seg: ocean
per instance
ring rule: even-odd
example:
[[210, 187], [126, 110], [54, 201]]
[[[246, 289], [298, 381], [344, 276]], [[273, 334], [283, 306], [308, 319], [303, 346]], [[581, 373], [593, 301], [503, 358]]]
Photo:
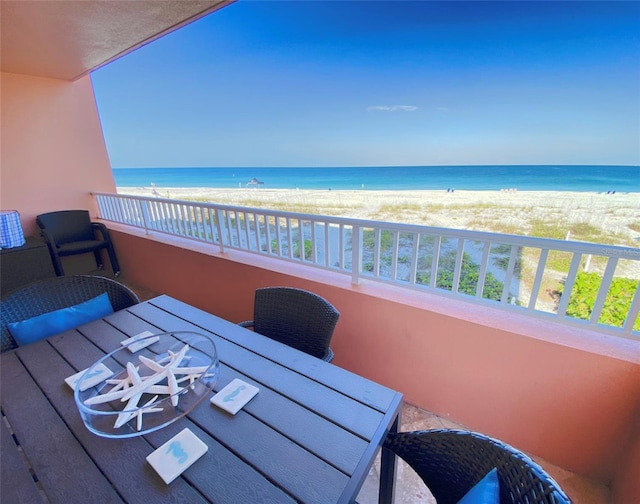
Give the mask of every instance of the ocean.
[[341, 167], [321, 168], [300, 167], [212, 168], [113, 168], [116, 187], [150, 187], [152, 183], [159, 187], [194, 187], [233, 188], [246, 187], [247, 182], [255, 178], [264, 183], [253, 187], [273, 189], [398, 190], [491, 190], [514, 189], [523, 191], [640, 192], [640, 166], [580, 166], [576, 165], [512, 166], [482, 166]]

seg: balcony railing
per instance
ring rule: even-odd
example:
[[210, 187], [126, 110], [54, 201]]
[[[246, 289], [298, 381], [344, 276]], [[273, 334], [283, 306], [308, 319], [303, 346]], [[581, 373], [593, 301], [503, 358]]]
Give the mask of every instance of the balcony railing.
[[371, 280], [462, 299], [520, 313], [593, 329], [630, 338], [640, 338], [640, 249], [578, 242], [316, 215], [148, 197], [95, 193], [101, 219], [141, 228], [147, 232], [177, 236], [217, 246], [221, 252], [234, 249], [333, 271], [350, 276], [353, 283]]

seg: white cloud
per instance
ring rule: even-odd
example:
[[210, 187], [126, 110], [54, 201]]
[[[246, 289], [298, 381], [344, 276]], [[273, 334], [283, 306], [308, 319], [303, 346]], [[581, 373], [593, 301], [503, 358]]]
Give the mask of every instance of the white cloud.
[[366, 109], [369, 111], [388, 111], [392, 112], [399, 111], [411, 112], [417, 110], [418, 108], [417, 106], [407, 105], [397, 105], [393, 106], [380, 105], [376, 106], [370, 106]]

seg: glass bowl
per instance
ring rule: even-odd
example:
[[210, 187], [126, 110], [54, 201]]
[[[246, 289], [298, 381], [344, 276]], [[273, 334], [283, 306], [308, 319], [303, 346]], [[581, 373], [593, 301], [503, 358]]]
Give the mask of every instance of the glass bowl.
[[[75, 386], [74, 398], [85, 426], [92, 432], [102, 437], [123, 438], [138, 436], [160, 429], [189, 413], [211, 392], [219, 376], [219, 362], [215, 345], [211, 338], [203, 334], [189, 331], [179, 331], [147, 336], [135, 340], [135, 344], [143, 349], [132, 352], [128, 343], [109, 353], [86, 370]], [[105, 371], [105, 365], [113, 374], [96, 385], [90, 386], [98, 373]]]

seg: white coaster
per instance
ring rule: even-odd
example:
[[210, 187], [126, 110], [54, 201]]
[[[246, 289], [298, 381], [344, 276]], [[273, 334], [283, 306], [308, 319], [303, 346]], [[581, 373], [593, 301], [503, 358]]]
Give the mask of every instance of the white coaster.
[[236, 378], [211, 398], [210, 402], [234, 415], [259, 392], [258, 388], [241, 380]]
[[166, 484], [169, 484], [203, 455], [208, 451], [208, 446], [187, 428], [180, 432], [145, 458], [149, 463], [160, 476]]
[[[102, 363], [99, 363], [83, 383], [79, 391], [83, 391], [98, 384], [99, 383], [110, 377], [114, 374], [111, 370]], [[65, 381], [74, 391], [78, 382], [83, 375], [89, 368], [86, 369], [66, 378]]]
[[[153, 336], [153, 333], [149, 331], [145, 331], [125, 340], [121, 341], [122, 346], [127, 345], [127, 347], [130, 352], [134, 353], [158, 341], [159, 341], [159, 337], [152, 338], [149, 336]], [[139, 342], [137, 341], [143, 338], [148, 338], [143, 341]]]

